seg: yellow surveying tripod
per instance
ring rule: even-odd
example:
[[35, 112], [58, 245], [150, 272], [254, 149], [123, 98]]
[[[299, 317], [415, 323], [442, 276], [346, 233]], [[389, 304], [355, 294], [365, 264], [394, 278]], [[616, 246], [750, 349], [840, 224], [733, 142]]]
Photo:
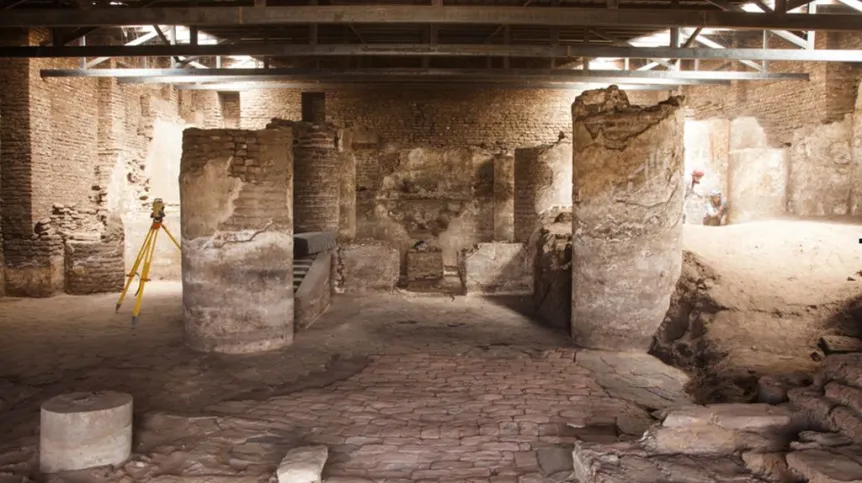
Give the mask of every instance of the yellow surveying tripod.
[[138, 275], [137, 271], [143, 261], [143, 265], [139, 285], [136, 295], [136, 301], [132, 316], [132, 325], [136, 325], [141, 306], [145, 283], [149, 281], [148, 277], [151, 264], [155, 249], [155, 244], [159, 229], [164, 230], [167, 235], [177, 248], [181, 250], [180, 245], [163, 223], [165, 215], [165, 207], [161, 198], [156, 198], [153, 203], [152, 212], [150, 216], [153, 220], [153, 222], [138, 253], [137, 257], [128, 275], [128, 279], [116, 305], [116, 311], [118, 311], [135, 276]]

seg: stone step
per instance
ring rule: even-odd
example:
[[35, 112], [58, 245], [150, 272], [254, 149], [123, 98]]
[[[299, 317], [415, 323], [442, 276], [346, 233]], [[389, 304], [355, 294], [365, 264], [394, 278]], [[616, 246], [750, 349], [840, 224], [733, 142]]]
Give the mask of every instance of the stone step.
[[854, 455], [860, 457], [862, 448], [856, 447], [855, 449], [831, 448], [812, 449], [790, 452], [786, 457], [787, 464], [793, 472], [813, 483], [862, 483], [862, 465]]
[[852, 337], [833, 335], [823, 335], [818, 344], [826, 355], [836, 354], [862, 352], [862, 340]]
[[639, 442], [599, 443], [592, 443], [576, 440], [573, 452], [574, 480], [580, 483], [681, 483], [685, 482], [714, 483], [748, 483], [769, 481], [751, 473], [742, 459], [734, 455], [712, 456], [696, 456], [681, 454], [656, 454], [646, 449]]
[[815, 378], [814, 383], [818, 388], [822, 388], [828, 381], [836, 381], [853, 387], [862, 388], [862, 353], [850, 353], [848, 354], [835, 354], [827, 356], [822, 365]]

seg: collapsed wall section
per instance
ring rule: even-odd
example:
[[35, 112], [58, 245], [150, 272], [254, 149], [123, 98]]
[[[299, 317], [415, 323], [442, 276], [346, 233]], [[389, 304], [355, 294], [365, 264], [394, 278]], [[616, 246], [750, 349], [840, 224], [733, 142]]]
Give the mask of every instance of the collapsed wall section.
[[183, 295], [186, 342], [192, 349], [208, 352], [245, 353], [276, 349], [292, 343], [294, 312], [293, 275], [292, 185], [293, 181], [292, 133], [290, 129], [278, 128], [260, 131], [187, 129], [184, 134], [180, 178]]
[[514, 220], [515, 242], [527, 243], [534, 231], [542, 225], [553, 221], [560, 212], [570, 210], [572, 199], [572, 145], [567, 139], [554, 144], [515, 150], [514, 177], [515, 204], [514, 209]]
[[631, 106], [625, 93], [613, 86], [607, 89], [588, 91], [579, 96], [573, 105], [573, 155], [572, 336], [576, 343], [589, 348], [648, 351], [655, 331], [662, 322], [681, 271], [682, 255], [683, 163], [683, 98], [673, 97], [656, 105], [643, 108]]

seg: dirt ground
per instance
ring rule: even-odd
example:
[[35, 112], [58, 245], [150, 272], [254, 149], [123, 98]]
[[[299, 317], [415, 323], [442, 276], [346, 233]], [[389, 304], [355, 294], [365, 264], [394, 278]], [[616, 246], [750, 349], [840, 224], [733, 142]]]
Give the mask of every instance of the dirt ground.
[[754, 396], [753, 391], [758, 376], [767, 374], [810, 373], [816, 369], [820, 356], [816, 353], [818, 340], [824, 333], [858, 335], [862, 328], [856, 318], [858, 299], [862, 292], [862, 247], [859, 243], [862, 229], [859, 225], [837, 221], [825, 222], [787, 219], [757, 222], [719, 227], [685, 225], [684, 246], [689, 253], [678, 292], [685, 292], [683, 305], [691, 304], [691, 315], [685, 309], [679, 313], [688, 319], [688, 333], [679, 340], [686, 342], [676, 349], [676, 355], [708, 370], [712, 380], [704, 384], [718, 386], [736, 380], [735, 388], [704, 387], [700, 400], [747, 400]]

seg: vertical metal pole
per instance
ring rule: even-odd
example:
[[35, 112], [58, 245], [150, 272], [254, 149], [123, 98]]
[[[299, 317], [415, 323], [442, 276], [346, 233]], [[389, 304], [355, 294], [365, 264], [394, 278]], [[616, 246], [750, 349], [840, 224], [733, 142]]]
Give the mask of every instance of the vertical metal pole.
[[[807, 49], [812, 50], [816, 49], [815, 48], [816, 41], [815, 37], [816, 33], [812, 30], [807, 32], [807, 39], [808, 43], [807, 45]], [[816, 14], [816, 2], [808, 3], [808, 14]]]
[[[87, 58], [83, 56], [80, 60], [81, 64], [81, 68], [85, 68], [87, 63]], [[80, 39], [79, 44], [81, 46], [86, 46], [86, 36], [82, 36]]]
[[[168, 34], [169, 40], [169, 44], [173, 46], [177, 44], [177, 34], [175, 25], [171, 25]], [[177, 68], [177, 60], [175, 56], [170, 56], [171, 62], [171, 68]]]

